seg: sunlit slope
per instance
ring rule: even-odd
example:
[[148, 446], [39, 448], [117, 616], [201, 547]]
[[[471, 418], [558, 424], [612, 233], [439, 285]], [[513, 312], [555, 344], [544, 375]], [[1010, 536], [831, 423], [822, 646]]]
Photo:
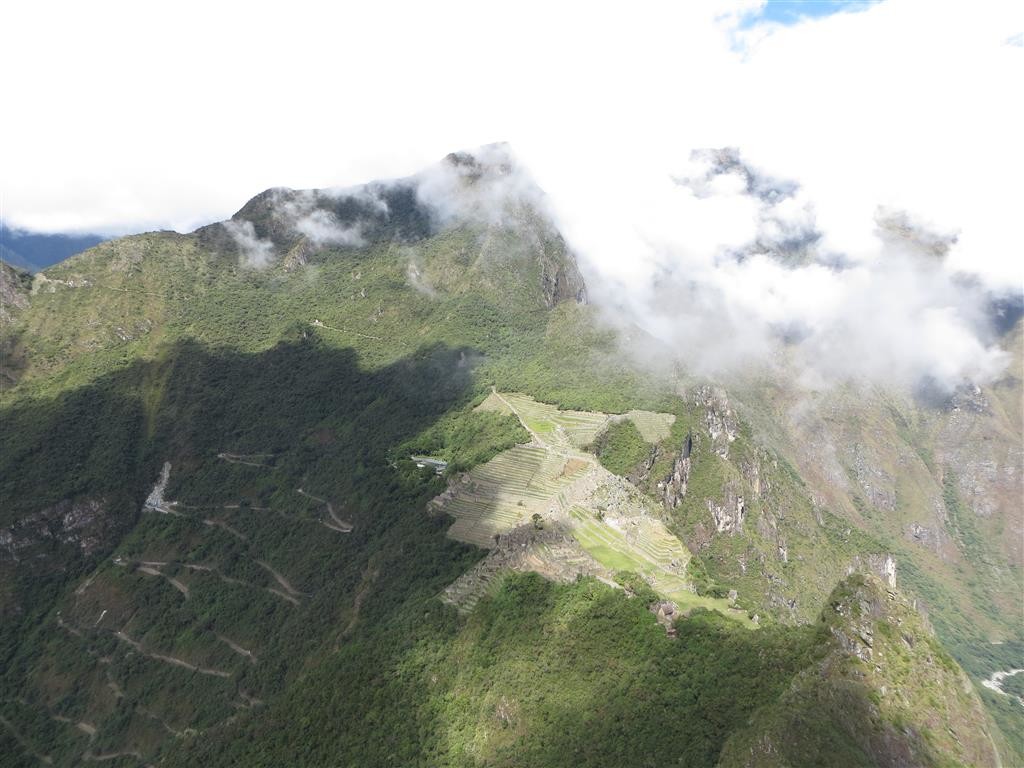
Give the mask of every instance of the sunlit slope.
[[[432, 508], [456, 518], [447, 535], [481, 547], [501, 549], [510, 545], [503, 536], [518, 529], [559, 532], [570, 538], [592, 562], [563, 553], [563, 568], [549, 556], [515, 559], [515, 569], [535, 570], [567, 580], [580, 575], [598, 575], [611, 583], [617, 573], [627, 571], [640, 574], [657, 593], [685, 608], [703, 604], [746, 619], [744, 612], [728, 610], [729, 601], [698, 597], [686, 573], [691, 553], [666, 527], [661, 509], [628, 482], [605, 469], [592, 454], [583, 450], [611, 420], [624, 418], [641, 422], [652, 437], [667, 436], [675, 415], [635, 410], [620, 418], [597, 412], [564, 411], [519, 393], [502, 393], [494, 390], [476, 409], [516, 415], [533, 440], [504, 452], [453, 481], [446, 492], [431, 502]], [[494, 577], [483, 568], [474, 576], [475, 590], [461, 583], [448, 593], [460, 607], [475, 603], [481, 591], [488, 588]], [[551, 534], [532, 540], [519, 534], [511, 545], [541, 550], [553, 544]]]
[[[123, 765], [554, 764], [713, 764], [725, 741], [807, 667], [816, 622], [833, 589], [851, 571], [895, 571], [976, 680], [1009, 666], [1020, 649], [1006, 632], [1013, 559], [1009, 439], [1014, 435], [1014, 382], [985, 392], [989, 405], [961, 401], [900, 422], [872, 403], [845, 409], [823, 401], [824, 424], [793, 425], [800, 399], [722, 389], [678, 371], [638, 369], [598, 307], [586, 306], [570, 253], [539, 205], [521, 203], [445, 216], [407, 180], [343, 194], [272, 190], [253, 199], [231, 221], [190, 234], [154, 233], [106, 243], [30, 281], [6, 281], [20, 304], [4, 324], [5, 377], [0, 409], [0, 753], [17, 765], [79, 765], [92, 758]], [[294, 228], [295, 209], [359, 236], [321, 242]], [[464, 157], [450, 162], [469, 169], [457, 198], [487, 176]], [[447, 461], [447, 477], [416, 467], [411, 454]], [[828, 435], [839, 458], [830, 475], [804, 458], [829, 457]], [[266, 260], [257, 266], [238, 233], [252, 234]], [[910, 703], [929, 714], [941, 711], [917, 688]], [[147, 501], [169, 463], [168, 481], [155, 505]], [[1010, 734], [1016, 712], [999, 721]]]

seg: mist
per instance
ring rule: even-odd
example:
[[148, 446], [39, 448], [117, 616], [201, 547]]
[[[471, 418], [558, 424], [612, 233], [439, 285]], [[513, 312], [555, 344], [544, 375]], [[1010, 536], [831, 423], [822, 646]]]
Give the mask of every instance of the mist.
[[608, 230], [608, 219], [595, 215], [565, 224], [593, 300], [607, 322], [624, 330], [637, 326], [662, 343], [656, 359], [638, 361], [663, 365], [665, 346], [692, 373], [719, 379], [768, 368], [795, 368], [806, 387], [825, 387], [854, 380], [911, 387], [926, 379], [946, 391], [966, 382], [988, 383], [1001, 374], [1010, 360], [994, 331], [993, 302], [1021, 296], [1010, 287], [986, 284], [976, 275], [958, 268], [949, 257], [959, 241], [955, 230], [936, 232], [904, 212], [877, 207], [872, 218], [872, 237], [856, 251], [838, 250], [818, 222], [815, 203], [796, 180], [773, 178], [747, 165], [737, 150], [696, 151], [678, 174], [667, 175], [657, 194], [644, 196], [646, 208], [619, 230], [621, 251], [613, 255], [603, 248], [588, 248]]
[[[348, 187], [370, 179], [408, 177], [451, 151], [507, 140], [546, 195], [547, 210], [578, 256], [592, 295], [614, 324], [639, 325], [696, 370], [722, 377], [749, 366], [798, 365], [808, 385], [852, 378], [911, 381], [933, 376], [945, 386], [993, 379], [1008, 363], [991, 331], [990, 302], [1019, 300], [1024, 279], [1024, 230], [1019, 225], [1024, 167], [1024, 100], [1014, 97], [1024, 74], [1024, 4], [1003, 2], [935, 3], [901, 0], [845, 5], [822, 17], [767, 22], [760, 0], [725, 3], [649, 3], [641, 13], [525, 2], [503, 9], [501, 35], [494, 35], [471, 4], [339, 7], [305, 4], [287, 19], [268, 9], [246, 8], [246, 35], [237, 35], [237, 12], [189, 3], [161, 20], [165, 34], [153, 40], [137, 13], [66, 5], [55, 28], [52, 8], [23, 3], [9, 12], [11, 33], [0, 59], [10, 72], [34, 64], [10, 84], [8, 100], [33, 121], [5, 121], [0, 196], [7, 223], [39, 231], [135, 231], [156, 226], [188, 231], [200, 223], [223, 220], [260, 189]], [[438, 216], [517, 217], [494, 200], [461, 196], [458, 173], [449, 170], [423, 181], [418, 193]], [[358, 247], [370, 234], [297, 201], [289, 225], [313, 243]], [[260, 267], [277, 257], [271, 236], [241, 224], [232, 235], [247, 266]], [[301, 68], [269, 67], [253, 78], [238, 78], [230, 62], [262, 60], [268, 50]], [[111, 120], [109, 108], [131, 94], [187, 94], [190, 109], [167, 110], [165, 98], [144, 98]], [[74, 72], [34, 52], [39, 38], [77, 62]], [[516, 173], [502, 172], [499, 194], [526, 194]], [[251, 117], [270, 93], [304, 109], [266, 109]], [[364, 72], [339, 89], [338, 72]]]

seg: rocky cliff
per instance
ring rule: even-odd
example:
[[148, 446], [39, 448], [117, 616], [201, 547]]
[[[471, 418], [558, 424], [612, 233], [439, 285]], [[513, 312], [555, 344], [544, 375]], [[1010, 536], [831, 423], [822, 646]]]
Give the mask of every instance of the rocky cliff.
[[994, 767], [1002, 764], [996, 749], [998, 735], [967, 675], [938, 643], [931, 628], [902, 593], [873, 575], [853, 574], [836, 588], [818, 620], [823, 633], [823, 656], [800, 675], [778, 701], [757, 713], [745, 730], [733, 736], [724, 748], [719, 764], [721, 768], [762, 768], [803, 765], [881, 766], [888, 768], [911, 766], [949, 766]]

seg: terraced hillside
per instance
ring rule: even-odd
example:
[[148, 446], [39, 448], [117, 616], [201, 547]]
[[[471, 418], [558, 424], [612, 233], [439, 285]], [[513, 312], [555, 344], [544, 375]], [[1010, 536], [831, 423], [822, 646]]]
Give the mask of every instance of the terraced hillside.
[[[507, 570], [533, 570], [567, 581], [582, 575], [597, 575], [612, 584], [616, 573], [627, 571], [639, 573], [657, 593], [686, 609], [698, 606], [717, 609], [747, 621], [746, 613], [730, 608], [728, 600], [699, 597], [686, 574], [691, 552], [666, 527], [658, 507], [624, 479], [603, 468], [592, 454], [582, 450], [610, 423], [627, 418], [654, 441], [668, 436], [675, 415], [635, 410], [617, 417], [597, 412], [562, 410], [520, 393], [500, 393], [495, 389], [476, 409], [514, 414], [533, 438], [529, 444], [516, 446], [455, 480], [446, 492], [431, 502], [432, 508], [456, 518], [448, 531], [449, 537], [498, 552], [468, 579], [462, 579], [445, 593], [448, 598], [463, 608], [472, 607], [499, 572]], [[550, 541], [532, 541], [520, 535], [507, 539], [510, 531], [555, 529], [580, 546], [573, 555], [563, 550], [558, 558], [550, 557]], [[510, 558], [505, 550], [512, 546], [529, 548], [533, 556]]]
[[[968, 663], [979, 646], [985, 663], [969, 669], [977, 680], [1020, 665], [1007, 596], [981, 601], [994, 531], [1012, 533], [1013, 453], [983, 448], [1013, 437], [1013, 381], [992, 394], [1006, 415], [998, 433], [957, 405], [938, 420], [969, 423], [969, 442], [928, 419], [904, 424], [919, 462], [880, 463], [865, 447], [896, 444], [900, 421], [875, 400], [862, 408], [884, 428], [871, 440], [837, 434], [843, 471], [864, 491], [835, 497], [792, 445], [826, 455], [780, 417], [786, 403], [759, 409], [705, 381], [636, 370], [587, 298], [580, 274], [535, 189], [509, 182], [516, 171], [508, 160], [458, 154], [423, 176], [340, 191], [268, 190], [227, 221], [187, 235], [154, 233], [107, 242], [35, 277], [0, 269], [6, 311], [0, 322], [0, 765], [223, 766], [501, 766], [714, 765], [728, 740], [829, 650], [817, 620], [834, 587], [851, 571], [896, 569], [913, 599], [928, 605], [941, 636]], [[955, 570], [931, 568], [902, 530], [939, 532], [912, 491], [924, 471], [936, 479], [958, 551]], [[968, 696], [952, 711], [928, 703], [929, 690], [916, 688], [912, 702], [936, 722], [892, 709], [901, 729], [985, 727], [1008, 765], [1016, 753]], [[895, 475], [913, 464], [915, 482], [896, 484], [898, 517], [884, 515]], [[942, 658], [935, 690], [962, 683], [955, 661]], [[811, 722], [814, 737], [831, 734], [842, 712]], [[1007, 734], [1021, 721], [1017, 710], [995, 709]], [[348, 238], [315, 239], [310, 221]], [[445, 462], [418, 469], [410, 454]], [[999, 495], [987, 492], [993, 461]], [[936, 562], [951, 544], [937, 535]], [[1017, 703], [988, 689], [997, 706]]]

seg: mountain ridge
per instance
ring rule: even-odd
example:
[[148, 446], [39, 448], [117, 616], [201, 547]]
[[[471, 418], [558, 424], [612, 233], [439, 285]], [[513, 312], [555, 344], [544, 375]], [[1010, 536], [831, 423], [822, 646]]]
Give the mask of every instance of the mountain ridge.
[[[1011, 592], [1021, 556], [1002, 531], [1020, 521], [1013, 501], [1018, 377], [962, 396], [941, 410], [857, 390], [819, 395], [802, 423], [791, 418], [803, 395], [782, 381], [724, 387], [677, 370], [638, 370], [624, 355], [617, 332], [600, 321], [571, 250], [546, 212], [542, 193], [519, 175], [502, 146], [452, 156], [415, 177], [342, 191], [264, 191], [226, 221], [187, 234], [149, 233], [102, 244], [26, 282], [11, 271], [4, 280], [24, 301], [3, 323], [9, 385], [0, 396], [6, 425], [0, 445], [0, 529], [6, 738], [69, 765], [84, 754], [138, 753], [140, 761], [236, 763], [378, 764], [390, 755], [436, 765], [518, 764], [517, 748], [547, 764], [599, 764], [629, 754], [710, 764], [758, 707], [771, 707], [819, 646], [813, 629], [835, 588], [852, 572], [896, 570], [976, 683], [1009, 661], [1016, 638]], [[556, 441], [592, 417], [602, 431], [584, 451], [654, 508], [658, 522], [689, 549], [679, 577], [706, 605], [730, 605], [762, 626], [755, 631], [697, 608], [653, 615], [647, 606], [662, 603], [643, 570], [661, 557], [607, 501], [587, 501], [580, 519], [584, 549], [639, 570], [600, 582], [549, 584], [528, 573], [499, 575], [465, 616], [436, 598], [486, 557], [486, 551], [452, 540], [447, 516], [427, 514], [429, 500], [504, 465], [499, 480], [531, 500], [524, 445]], [[605, 671], [629, 667], [636, 646], [647, 670], [669, 663], [685, 685], [643, 673], [653, 698], [689, 713], [686, 727], [653, 706], [624, 733], [613, 724], [627, 709], [594, 705]], [[730, 680], [726, 658], [714, 655], [716, 637], [766, 683], [762, 698], [742, 703], [738, 684], [688, 676], [683, 662], [697, 658]], [[990, 733], [1019, 728], [1020, 715], [983, 690], [945, 720], [984, 722]], [[605, 734], [588, 746], [558, 696], [564, 687]], [[480, 407], [493, 392], [529, 394], [526, 418]], [[671, 415], [671, 426], [645, 435], [628, 413]], [[358, 731], [333, 733], [326, 723], [341, 714], [383, 740], [372, 746]], [[160, 510], [144, 502], [167, 463], [170, 470]], [[448, 475], [417, 469], [410, 455], [443, 457]], [[488, 664], [503, 670], [504, 698], [483, 685]], [[302, 743], [264, 726], [302, 733], [292, 716], [318, 723]], [[477, 661], [457, 671], [446, 660], [457, 648]], [[995, 728], [976, 704], [979, 694], [1000, 719]], [[556, 674], [518, 651], [532, 645]], [[637, 690], [616, 700], [625, 708], [647, 699]], [[935, 684], [962, 680], [956, 661]], [[531, 700], [522, 686], [531, 679], [545, 694]], [[471, 509], [494, 512], [482, 490]], [[779, 658], [780, 678], [756, 660]], [[582, 642], [598, 626], [608, 644]], [[706, 686], [723, 685], [712, 707]], [[938, 711], [919, 695], [923, 716]]]

